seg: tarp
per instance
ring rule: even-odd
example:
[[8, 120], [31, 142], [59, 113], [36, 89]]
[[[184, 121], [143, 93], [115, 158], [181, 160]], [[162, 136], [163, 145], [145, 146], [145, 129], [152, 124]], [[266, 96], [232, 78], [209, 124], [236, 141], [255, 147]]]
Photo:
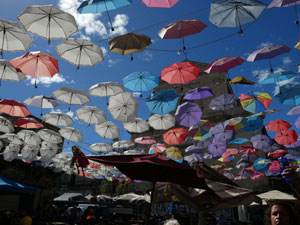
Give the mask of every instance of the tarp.
[[31, 186], [25, 185], [19, 183], [9, 179], [5, 177], [0, 175], [0, 191], [9, 191], [21, 193], [26, 194], [34, 195], [36, 190], [36, 188]]
[[65, 193], [60, 196], [56, 198], [54, 198], [54, 201], [68, 201], [75, 197], [82, 197], [84, 196], [80, 193]]

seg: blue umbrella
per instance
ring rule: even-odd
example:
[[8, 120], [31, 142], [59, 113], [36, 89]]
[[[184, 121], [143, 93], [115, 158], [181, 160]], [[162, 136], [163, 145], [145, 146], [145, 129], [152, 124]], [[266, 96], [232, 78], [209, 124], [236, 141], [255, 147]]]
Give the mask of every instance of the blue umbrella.
[[285, 105], [291, 105], [295, 106], [300, 105], [300, 84], [286, 84], [280, 87], [281, 88], [277, 87], [275, 89], [274, 96], [276, 96], [280, 102], [281, 103]]
[[263, 172], [268, 169], [268, 166], [271, 162], [271, 160], [263, 158], [258, 158], [254, 163], [254, 167], [256, 171]]
[[247, 121], [244, 127], [242, 128], [241, 129], [246, 132], [255, 132], [261, 129], [262, 129], [263, 125], [263, 120], [262, 118], [258, 116], [253, 116], [255, 117], [247, 117]]
[[227, 143], [230, 144], [241, 144], [245, 143], [249, 141], [247, 138], [235, 138], [235, 139]]
[[277, 83], [281, 81], [287, 80], [292, 78], [298, 76], [297, 74], [292, 71], [281, 71], [279, 72], [271, 73], [261, 78], [258, 82], [258, 83], [263, 84]]
[[163, 90], [151, 95], [151, 97], [146, 102], [146, 104], [149, 109], [151, 113], [155, 113], [160, 115], [164, 115], [176, 109], [176, 107], [178, 100], [178, 95], [175, 90], [171, 89], [169, 90]]
[[92, 13], [96, 14], [98, 13], [105, 12], [106, 10], [111, 26], [111, 30], [114, 31], [114, 29], [112, 26], [111, 20], [108, 11], [111, 10], [112, 10], [129, 5], [132, 3], [132, 0], [87, 0], [82, 3], [77, 10], [80, 14], [87, 14]]
[[159, 82], [159, 77], [152, 74], [148, 72], [134, 72], [123, 78], [123, 86], [132, 91], [137, 91], [139, 92], [148, 91], [152, 89], [157, 86], [158, 86]]

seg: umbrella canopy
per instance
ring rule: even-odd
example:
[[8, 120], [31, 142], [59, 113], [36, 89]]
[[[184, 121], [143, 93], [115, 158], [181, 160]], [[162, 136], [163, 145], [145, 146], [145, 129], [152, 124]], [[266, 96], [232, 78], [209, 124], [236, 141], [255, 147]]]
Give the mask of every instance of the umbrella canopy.
[[70, 14], [63, 11], [57, 8], [52, 5], [37, 5], [28, 7], [17, 17], [18, 19], [24, 27], [26, 31], [48, 40], [48, 43], [50, 43], [50, 39], [65, 39], [69, 37], [78, 31], [78, 29], [75, 18]]
[[260, 79], [259, 79], [258, 83], [263, 84], [279, 83], [279, 82], [290, 79], [299, 75], [297, 74], [292, 71], [280, 71], [278, 72], [270, 73], [265, 76], [264, 76]]
[[63, 142], [62, 138], [60, 134], [52, 130], [48, 129], [43, 129], [37, 132], [41, 139], [52, 144], [58, 144], [62, 142]]
[[121, 140], [123, 141], [118, 141], [113, 143], [112, 146], [114, 148], [120, 149], [127, 148], [134, 146], [134, 143], [130, 140]]
[[252, 116], [254, 117], [246, 117], [247, 119], [247, 121], [244, 127], [240, 128], [245, 132], [255, 132], [263, 128], [264, 121], [261, 117], [257, 116]]
[[42, 114], [42, 109], [45, 108], [54, 108], [58, 106], [59, 104], [53, 97], [45, 96], [41, 95], [39, 96], [33, 96], [24, 100], [24, 104], [25, 103], [28, 105], [36, 107], [41, 108], [41, 116]]
[[83, 105], [91, 101], [88, 95], [84, 92], [80, 90], [66, 87], [63, 87], [53, 92], [52, 93], [54, 97], [58, 100], [63, 102], [64, 103], [69, 104], [69, 111], [70, 109], [70, 105]]
[[273, 142], [271, 138], [267, 135], [262, 135], [258, 134], [260, 135], [256, 135], [252, 137], [251, 138], [252, 145], [256, 148], [261, 150], [265, 152], [271, 151], [271, 149]]
[[214, 95], [211, 88], [207, 87], [200, 87], [202, 88], [198, 88], [192, 89], [186, 92], [184, 96], [184, 99], [189, 100], [194, 100], [201, 99], [213, 96]]
[[220, 123], [211, 128], [210, 132], [214, 138], [217, 142], [224, 142], [226, 143], [234, 139], [235, 133], [235, 131], [234, 130], [230, 130], [226, 129], [226, 126], [222, 123]]
[[11, 133], [7, 133], [2, 135], [1, 134], [0, 139], [1, 139], [5, 142], [9, 142], [7, 143], [17, 145], [21, 145], [23, 144], [23, 140], [19, 138], [20, 137], [16, 134]]
[[161, 71], [161, 79], [171, 84], [182, 84], [187, 83], [193, 80], [197, 79], [198, 76], [201, 69], [197, 66], [190, 62], [183, 62], [179, 63], [175, 63], [167, 67]]
[[136, 72], [132, 73], [123, 78], [123, 81], [124, 87], [132, 91], [142, 92], [144, 91], [148, 91], [152, 89], [157, 86], [158, 86], [159, 82], [159, 77], [152, 74], [148, 72]]
[[129, 122], [125, 123], [124, 124], [124, 129], [125, 129], [130, 132], [133, 133], [142, 133], [149, 130], [149, 126], [148, 122], [140, 118], [137, 118]]
[[56, 46], [56, 50], [60, 58], [61, 58], [67, 61], [72, 64], [77, 66], [77, 70], [78, 69], [82, 66], [93, 66], [100, 62], [104, 61], [102, 49], [96, 45], [89, 41], [84, 39], [75, 39], [71, 38], [66, 40], [65, 40]]
[[299, 130], [300, 126], [300, 115], [295, 122], [294, 125], [295, 123], [296, 128], [298, 128]]
[[151, 95], [151, 96], [146, 102], [146, 104], [149, 109], [151, 113], [155, 113], [160, 115], [164, 115], [176, 109], [176, 106], [178, 101], [178, 97], [179, 97], [175, 90], [171, 89], [169, 90], [163, 90]]
[[[273, 152], [269, 152], [268, 154], [268, 157], [276, 158], [283, 157], [286, 153], [288, 151], [280, 149]], [[279, 162], [278, 163], [279, 165]]]
[[241, 26], [247, 23], [254, 22], [260, 16], [261, 12], [265, 9], [266, 5], [264, 3], [254, 0], [219, 0], [211, 3], [209, 21], [218, 27], [239, 27], [240, 29], [239, 33], [242, 34], [243, 32]]
[[7, 146], [6, 146], [5, 150], [3, 152], [3, 156], [4, 160], [11, 162], [12, 161], [17, 158], [18, 154], [20, 150], [20, 145], [10, 144]]
[[237, 130], [241, 128], [246, 124], [247, 120], [246, 118], [242, 117], [235, 117], [237, 118], [232, 118], [228, 120], [227, 120], [224, 122], [223, 123], [226, 127], [227, 130]]
[[98, 125], [95, 125], [95, 129], [96, 133], [100, 135], [101, 137], [111, 139], [117, 138], [120, 134], [120, 128], [116, 125], [113, 123], [109, 121], [107, 121], [103, 123]]
[[105, 152], [113, 149], [112, 145], [109, 143], [97, 143], [90, 145], [90, 149], [97, 152]]
[[274, 138], [277, 143], [280, 144], [285, 145], [289, 145], [296, 142], [298, 137], [298, 136], [295, 130], [281, 130], [280, 132], [276, 133], [275, 138]]
[[226, 150], [222, 155], [223, 158], [226, 158], [234, 156], [238, 154], [238, 149], [230, 148], [226, 149]]
[[187, 135], [188, 137], [188, 133], [185, 129], [181, 128], [176, 128], [172, 129], [163, 134], [163, 138], [164, 142], [168, 144], [169, 145], [179, 145], [185, 142]]
[[14, 128], [12, 122], [4, 117], [2, 116], [0, 116], [0, 132], [6, 133], [10, 133], [14, 132]]
[[158, 1], [154, 0], [142, 0], [142, 1], [147, 7], [164, 8], [172, 8], [175, 4], [179, 2], [179, 0], [162, 0]]
[[50, 143], [43, 141], [45, 142], [42, 142], [40, 150], [39, 148], [40, 153], [40, 157], [41, 155], [40, 161], [49, 161], [57, 154], [58, 150], [58, 146], [54, 144]]
[[211, 122], [207, 120], [199, 120], [201, 121], [197, 124], [191, 127], [190, 127], [189, 131], [189, 135], [195, 140], [197, 140], [202, 141], [207, 139], [211, 137], [211, 133], [210, 135], [209, 131], [213, 126]]
[[92, 124], [100, 124], [106, 121], [106, 114], [101, 110], [96, 107], [92, 106], [85, 106], [81, 108], [80, 107], [77, 111], [76, 109], [76, 116], [81, 120], [89, 125]]
[[156, 130], [167, 130], [171, 128], [175, 125], [176, 121], [175, 117], [171, 114], [167, 113], [169, 114], [162, 115], [156, 114], [151, 115], [148, 119], [149, 125]]
[[236, 76], [238, 77], [235, 77], [232, 79], [231, 80], [229, 83], [230, 84], [240, 84], [253, 85], [256, 83], [251, 81], [250, 81], [246, 79], [247, 78], [240, 76]]
[[265, 126], [267, 130], [272, 131], [280, 131], [288, 129], [292, 127], [291, 124], [286, 121], [279, 119], [275, 120], [274, 120], [270, 122]]
[[215, 60], [207, 66], [203, 71], [209, 74], [219, 72], [225, 72], [232, 68], [242, 64], [245, 60], [239, 57], [226, 57], [222, 58]]
[[148, 144], [146, 145], [152, 144], [156, 144], [157, 142], [157, 141], [154, 137], [148, 136], [144, 136], [146, 137], [140, 137], [135, 139], [134, 142], [141, 144]]
[[237, 106], [237, 104], [238, 100], [236, 96], [232, 94], [222, 94], [211, 100], [209, 106], [212, 110], [216, 110], [221, 111], [232, 108]]
[[287, 114], [288, 115], [296, 115], [300, 114], [300, 105], [298, 106], [292, 107]]
[[267, 93], [263, 92], [255, 92], [252, 94], [245, 94], [241, 93], [240, 98], [240, 102], [244, 110], [245, 110], [252, 113], [256, 113], [264, 111], [269, 108], [270, 103], [271, 105], [272, 100], [271, 96]]
[[185, 153], [189, 154], [192, 153], [199, 153], [203, 151], [203, 148], [199, 147], [196, 145], [191, 145], [186, 148], [185, 149]]
[[[115, 37], [108, 42], [110, 50], [110, 51], [115, 52], [122, 55], [132, 54], [133, 53], [142, 51], [148, 46], [152, 43], [150, 38], [148, 36], [140, 34], [128, 33], [127, 34]], [[131, 55], [131, 60], [133, 60], [133, 58]]]
[[43, 127], [45, 126], [36, 120], [32, 118], [19, 118], [15, 121], [14, 125], [15, 127], [19, 127], [27, 129], [38, 129]]
[[66, 127], [71, 125], [75, 123], [74, 122], [72, 118], [68, 115], [61, 112], [51, 112], [43, 116], [44, 121], [52, 125], [57, 126], [64, 126]]
[[9, 63], [9, 62], [2, 59], [0, 59], [0, 86], [2, 81], [2, 80], [9, 81], [14, 81], [19, 82], [25, 79], [26, 79], [26, 77], [23, 73], [16, 70], [14, 66]]
[[184, 160], [187, 161], [190, 166], [193, 166], [194, 163], [203, 162], [204, 162], [204, 159], [202, 155], [201, 154], [193, 153], [192, 154], [184, 157]]
[[26, 117], [31, 114], [30, 112], [25, 105], [18, 101], [10, 99], [3, 99], [1, 100], [0, 101], [0, 112], [6, 113], [7, 114], [11, 116], [20, 117]]
[[298, 106], [300, 103], [300, 85], [296, 83], [289, 83], [278, 87], [280, 86], [276, 86], [275, 88], [274, 97], [275, 95], [277, 99], [278, 97], [279, 102], [285, 105], [289, 105]]
[[256, 160], [255, 161], [253, 165], [256, 171], [258, 171], [262, 172], [266, 170], [271, 162], [271, 160], [263, 158], [259, 158]]
[[198, 104], [194, 103], [186, 102], [178, 106], [175, 115], [176, 119], [180, 125], [188, 127], [190, 127], [200, 122], [201, 116], [202, 116], [202, 112], [199, 107]]
[[168, 147], [165, 151], [166, 156], [171, 159], [180, 163], [181, 162], [183, 161], [183, 153], [179, 148], [175, 147]]
[[124, 87], [118, 83], [112, 82], [100, 82], [102, 83], [98, 83], [90, 87], [88, 91], [91, 96], [102, 97], [104, 97], [116, 95], [122, 92], [124, 92]]
[[149, 153], [148, 151], [149, 154], [161, 153], [165, 151], [167, 147], [165, 144], [157, 143], [152, 145], [151, 145], [149, 149]]
[[76, 128], [67, 127], [65, 128], [63, 128], [59, 130], [60, 135], [64, 138], [70, 141], [75, 142], [81, 142], [83, 138], [81, 132], [75, 129]]
[[10, 62], [15, 68], [19, 70], [25, 74], [27, 74], [34, 78], [35, 78], [35, 87], [37, 87], [37, 78], [40, 77], [52, 77], [59, 72], [58, 65], [58, 60], [54, 58], [39, 51], [35, 52], [28, 52], [22, 56], [18, 57], [14, 59], [10, 60]]
[[25, 160], [31, 161], [35, 160], [37, 155], [38, 155], [39, 151], [40, 150], [38, 146], [35, 146], [26, 144], [26, 146], [25, 144], [21, 151], [22, 155], [22, 159]]
[[208, 146], [208, 150], [212, 155], [214, 157], [220, 157], [226, 150], [226, 146], [227, 148], [226, 142], [218, 142], [217, 139], [214, 138], [212, 143]]
[[26, 145], [37, 146], [41, 144], [41, 139], [39, 135], [33, 131], [29, 130], [22, 130], [17, 133], [17, 134], [20, 139], [23, 140], [25, 146]]
[[111, 114], [115, 120], [123, 122], [127, 122], [131, 121], [136, 118], [138, 111], [138, 104], [137, 100], [133, 97], [132, 93], [127, 92], [123, 92], [118, 94], [114, 96], [111, 96], [109, 100], [109, 104], [108, 109]]
[[258, 149], [255, 148], [251, 145], [244, 145], [240, 147], [240, 152], [243, 154], [251, 155], [256, 154], [258, 153]]

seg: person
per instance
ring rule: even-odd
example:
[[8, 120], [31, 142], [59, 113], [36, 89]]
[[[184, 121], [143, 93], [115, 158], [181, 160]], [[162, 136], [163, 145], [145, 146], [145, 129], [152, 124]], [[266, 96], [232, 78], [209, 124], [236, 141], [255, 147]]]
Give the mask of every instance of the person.
[[76, 146], [72, 146], [72, 151], [73, 155], [71, 163], [71, 167], [75, 164], [77, 168], [77, 173], [80, 174], [79, 168], [83, 169], [82, 170], [83, 176], [85, 176], [85, 174], [83, 168], [85, 168], [89, 165], [89, 161], [88, 160], [83, 152], [81, 152], [80, 148]]
[[164, 222], [164, 225], [180, 225], [178, 221], [179, 220], [177, 220], [173, 218], [169, 219]]
[[298, 225], [298, 216], [297, 214], [291, 205], [284, 202], [276, 201], [271, 203], [265, 212], [265, 219], [266, 225]]

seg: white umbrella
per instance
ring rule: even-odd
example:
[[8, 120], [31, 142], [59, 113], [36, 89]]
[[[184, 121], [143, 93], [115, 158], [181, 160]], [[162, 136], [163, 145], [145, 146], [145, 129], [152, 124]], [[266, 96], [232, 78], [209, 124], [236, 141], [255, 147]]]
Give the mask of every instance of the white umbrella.
[[41, 140], [39, 135], [35, 132], [31, 130], [24, 130], [26, 129], [19, 131], [17, 134], [19, 138], [23, 140], [25, 145], [37, 146], [41, 144]]
[[39, 152], [39, 148], [38, 146], [30, 145], [26, 144], [22, 149], [21, 154], [22, 152], [22, 159], [30, 161], [32, 161], [38, 158], [37, 157], [37, 156]]
[[9, 133], [7, 133], [2, 135], [1, 134], [0, 139], [3, 139], [3, 141], [8, 141], [10, 145], [11, 144], [16, 145], [21, 145], [23, 144], [23, 140], [20, 139], [17, 134]]
[[135, 145], [131, 140], [121, 140], [123, 141], [118, 141], [113, 143], [112, 147], [115, 148], [127, 148], [131, 147]]
[[76, 116], [81, 120], [89, 125], [92, 124], [100, 124], [106, 121], [106, 114], [101, 110], [96, 107], [90, 106], [85, 106], [81, 108], [80, 107], [77, 111], [76, 109]]
[[43, 119], [48, 123], [55, 126], [69, 126], [73, 124], [74, 122], [72, 118], [68, 115], [60, 112], [51, 112], [43, 116]]
[[151, 127], [152, 127], [156, 130], [167, 130], [174, 126], [176, 122], [176, 120], [174, 116], [170, 114], [161, 115], [157, 114], [154, 114], [150, 116], [148, 120]]
[[66, 139], [73, 142], [78, 142], [82, 141], [83, 138], [81, 132], [75, 129], [76, 128], [67, 127], [65, 128], [63, 128], [59, 130], [60, 135]]
[[14, 131], [14, 127], [11, 121], [7, 119], [4, 117], [0, 116], [0, 132], [7, 133], [15, 132]]
[[[25, 79], [26, 79], [26, 77], [22, 72], [18, 72], [15, 68], [15, 67], [10, 64], [9, 62], [2, 59], [0, 59], [0, 85], [1, 87], [1, 82], [2, 80], [9, 81], [14, 81], [19, 82]], [[0, 20], [1, 22], [1, 18]]]
[[37, 132], [41, 139], [47, 142], [49, 142], [55, 144], [61, 143], [63, 141], [61, 135], [58, 133], [52, 130], [48, 129], [42, 129]]
[[120, 128], [116, 125], [113, 123], [109, 121], [107, 121], [103, 123], [98, 125], [95, 125], [95, 129], [96, 133], [100, 135], [101, 137], [111, 139], [117, 138], [120, 134]]
[[54, 167], [61, 168], [68, 165], [68, 167], [71, 163], [72, 157], [68, 154], [64, 152], [61, 152], [51, 159], [51, 160], [53, 163]]
[[18, 23], [1, 19], [0, 20], [0, 46], [1, 52], [0, 54], [3, 55], [3, 51], [11, 52], [22, 51], [26, 51], [33, 42], [33, 41], [30, 37], [25, 31], [21, 29]]
[[146, 154], [144, 153], [146, 152], [137, 150], [133, 149], [135, 150], [130, 150], [124, 151], [124, 153], [122, 154], [127, 155], [137, 155]]
[[25, 103], [28, 105], [36, 107], [41, 108], [41, 117], [42, 115], [42, 110], [45, 108], [54, 108], [58, 106], [59, 104], [53, 97], [45, 96], [41, 95], [39, 96], [33, 96], [24, 100], [24, 104]]
[[138, 110], [138, 104], [137, 100], [133, 97], [132, 93], [127, 92], [123, 92], [118, 94], [114, 96], [111, 96], [109, 100], [109, 104], [108, 109], [111, 114], [115, 120], [123, 122], [128, 122], [136, 118]]
[[88, 91], [91, 96], [102, 97], [106, 97], [111, 96], [124, 92], [124, 87], [118, 83], [112, 82], [100, 82], [102, 83], [98, 83], [90, 87]]
[[90, 145], [90, 149], [97, 152], [105, 152], [113, 149], [111, 144], [107, 143], [97, 143]]
[[46, 142], [47, 141], [43, 141], [41, 145], [40, 152], [41, 157], [40, 160], [43, 161], [49, 161], [56, 155], [58, 150], [58, 146], [52, 143]]
[[15, 157], [16, 159], [20, 150], [20, 145], [10, 144], [5, 148], [5, 149], [3, 153], [4, 160], [9, 161], [9, 162], [15, 159]]
[[77, 66], [78, 70], [81, 66], [93, 66], [98, 63], [104, 60], [103, 55], [102, 49], [96, 45], [89, 41], [84, 39], [69, 39], [65, 40], [56, 46], [56, 50], [60, 58], [61, 58]]
[[75, 18], [70, 14], [63, 11], [51, 5], [37, 5], [28, 7], [17, 17], [18, 19], [24, 27], [26, 31], [27, 31], [48, 40], [48, 43], [50, 43], [50, 39], [65, 39], [69, 37], [78, 31], [78, 29]]
[[106, 156], [119, 155], [121, 155], [121, 153], [113, 151], [111, 152], [109, 152], [104, 155]]
[[148, 122], [140, 118], [137, 118], [129, 122], [123, 124], [125, 129], [128, 131], [132, 133], [142, 133], [149, 130], [149, 126]]
[[69, 104], [69, 111], [70, 109], [70, 105], [83, 105], [91, 101], [88, 95], [82, 91], [77, 89], [63, 87], [53, 92], [52, 93], [54, 97], [58, 100], [63, 102], [67, 104]]

